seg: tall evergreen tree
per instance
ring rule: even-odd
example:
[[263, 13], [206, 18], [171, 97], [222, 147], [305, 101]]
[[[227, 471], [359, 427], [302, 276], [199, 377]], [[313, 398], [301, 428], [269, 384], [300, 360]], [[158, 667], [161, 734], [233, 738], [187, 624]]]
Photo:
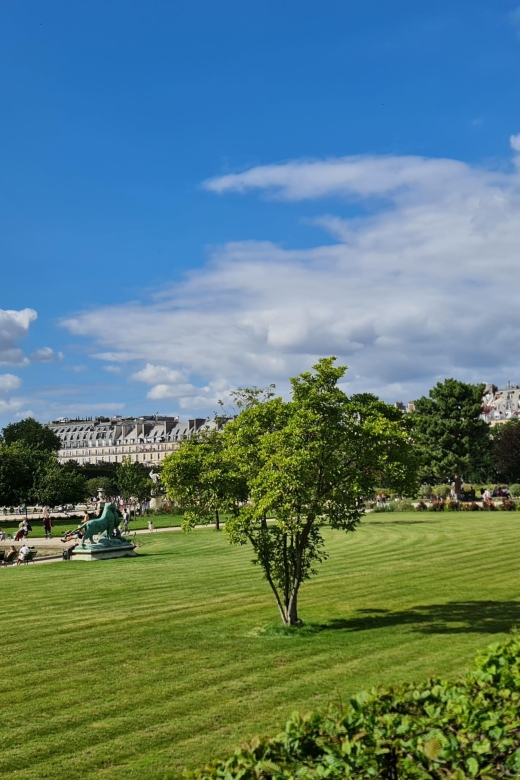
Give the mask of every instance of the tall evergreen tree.
[[489, 429], [487, 423], [480, 419], [484, 384], [469, 384], [450, 378], [432, 388], [429, 393], [429, 397], [423, 397], [416, 401], [413, 418], [415, 439], [421, 459], [421, 477], [427, 481], [443, 481], [454, 482], [457, 495], [461, 492], [462, 481], [469, 476], [472, 458], [485, 447], [489, 436]]

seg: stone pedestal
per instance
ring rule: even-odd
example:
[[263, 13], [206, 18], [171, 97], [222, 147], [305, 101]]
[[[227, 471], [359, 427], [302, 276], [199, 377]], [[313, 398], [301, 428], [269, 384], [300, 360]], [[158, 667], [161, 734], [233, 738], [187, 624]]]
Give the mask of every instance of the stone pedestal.
[[106, 539], [102, 538], [93, 544], [78, 544], [74, 549], [72, 553], [72, 559], [85, 561], [100, 560], [123, 557], [132, 557], [136, 555], [135, 550], [135, 545], [126, 539]]

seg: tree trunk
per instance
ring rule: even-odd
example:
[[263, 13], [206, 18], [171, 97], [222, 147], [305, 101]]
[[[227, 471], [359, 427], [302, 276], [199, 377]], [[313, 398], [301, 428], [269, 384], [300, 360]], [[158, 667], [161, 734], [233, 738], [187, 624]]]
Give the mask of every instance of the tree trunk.
[[454, 484], [455, 482], [454, 489], [458, 499], [459, 498], [461, 494], [462, 490], [462, 478], [460, 474], [455, 474]]
[[219, 531], [220, 529], [219, 516], [219, 511], [217, 510], [215, 510], [215, 519], [216, 531]]

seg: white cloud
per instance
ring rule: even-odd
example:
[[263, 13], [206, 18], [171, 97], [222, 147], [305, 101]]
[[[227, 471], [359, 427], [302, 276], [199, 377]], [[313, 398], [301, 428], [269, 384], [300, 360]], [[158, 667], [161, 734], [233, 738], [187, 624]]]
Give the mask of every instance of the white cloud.
[[218, 380], [201, 387], [188, 382], [186, 372], [171, 369], [166, 366], [147, 363], [145, 367], [132, 375], [132, 379], [144, 382], [153, 386], [147, 394], [147, 398], [154, 400], [174, 399], [178, 401], [181, 408], [198, 409], [216, 408], [218, 401], [227, 397], [230, 389], [228, 383], [224, 380]]
[[37, 362], [52, 362], [56, 360], [56, 356], [52, 348], [48, 347], [43, 347], [35, 350], [30, 356], [31, 360]]
[[100, 359], [120, 362], [140, 360], [147, 365], [132, 377], [152, 385], [149, 398], [174, 398], [182, 408], [212, 408], [213, 402], [231, 386], [285, 381], [321, 356], [335, 354], [352, 367], [347, 377], [349, 391], [370, 390], [390, 399], [398, 392], [406, 401], [429, 389], [440, 378], [455, 376], [471, 381], [520, 381], [520, 310], [517, 303], [517, 286], [520, 273], [520, 177], [518, 171], [491, 171], [457, 161], [406, 157], [357, 157], [266, 166], [208, 181], [205, 186], [215, 192], [261, 189], [292, 200], [339, 196], [364, 203], [370, 215], [353, 219], [330, 215], [314, 220], [333, 235], [337, 243], [296, 250], [258, 241], [232, 243], [214, 252], [209, 264], [148, 304], [131, 303], [101, 308], [72, 317], [63, 324], [73, 333], [94, 339]]
[[265, 190], [282, 199], [291, 200], [313, 199], [333, 195], [353, 197], [383, 197], [396, 198], [402, 193], [419, 193], [435, 197], [447, 187], [450, 182], [457, 181], [458, 188], [470, 191], [475, 178], [482, 178], [483, 173], [475, 171], [461, 162], [448, 159], [432, 159], [420, 157], [376, 156], [353, 156], [336, 159], [301, 161], [295, 161], [277, 165], [259, 166], [238, 174], [229, 174], [204, 181], [205, 188], [219, 194], [231, 191], [242, 193], [252, 189]]
[[106, 366], [103, 366], [103, 370], [104, 370], [109, 373], [119, 374], [122, 370], [120, 366], [110, 365]]
[[179, 383], [185, 380], [185, 376], [182, 372], [174, 370], [162, 365], [154, 365], [148, 362], [145, 367], [132, 375], [133, 379], [150, 384], [162, 383], [175, 384]]
[[518, 135], [511, 135], [510, 138], [510, 145], [513, 150], [517, 152], [520, 152], [520, 134], [516, 134]]
[[18, 411], [23, 404], [23, 401], [18, 399], [12, 399], [4, 400], [0, 399], [0, 415], [8, 414], [12, 414]]
[[6, 310], [0, 309], [0, 365], [26, 365], [28, 361], [23, 352], [18, 345], [18, 341], [28, 334], [31, 323], [35, 321], [37, 317], [37, 312], [29, 308], [17, 311], [15, 310]]
[[0, 377], [0, 392], [11, 392], [18, 389], [22, 384], [22, 380], [18, 376], [11, 374], [2, 374]]

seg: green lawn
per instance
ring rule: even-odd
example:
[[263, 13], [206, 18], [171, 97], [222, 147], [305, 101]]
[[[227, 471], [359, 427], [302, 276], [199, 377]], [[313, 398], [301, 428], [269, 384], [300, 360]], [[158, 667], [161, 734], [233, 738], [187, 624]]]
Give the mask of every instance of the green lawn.
[[258, 569], [250, 564], [251, 550], [228, 547], [225, 535], [207, 530], [184, 534], [143, 535], [138, 558], [91, 563], [69, 562], [0, 569], [1, 590], [2, 663], [0, 685], [2, 691], [0, 775], [18, 778], [65, 780], [84, 778], [158, 780], [180, 777], [184, 766], [193, 767], [229, 751], [254, 732], [276, 732], [291, 711], [313, 707], [380, 682], [390, 683], [437, 673], [455, 676], [470, 663], [476, 651], [520, 623], [520, 585], [518, 576], [520, 513], [392, 514], [370, 516], [355, 534], [327, 533], [329, 560], [321, 567], [319, 576], [304, 586], [301, 596], [302, 618], [324, 629], [305, 636], [284, 638], [263, 634], [261, 629], [277, 621], [274, 603]]

